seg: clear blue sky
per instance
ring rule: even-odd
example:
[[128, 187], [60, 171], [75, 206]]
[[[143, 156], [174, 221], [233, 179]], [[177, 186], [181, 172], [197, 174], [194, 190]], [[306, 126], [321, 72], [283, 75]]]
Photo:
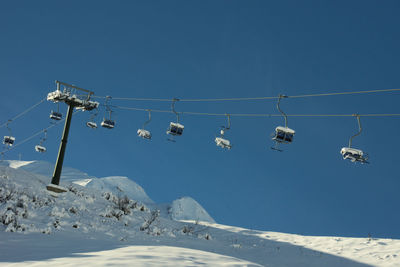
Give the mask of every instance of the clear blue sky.
[[[2, 123], [46, 96], [48, 92], [55, 90], [54, 80], [60, 80], [93, 90], [98, 96], [165, 98], [212, 98], [268, 96], [399, 88], [400, 41], [398, 16], [400, 5], [398, 1], [214, 1], [3, 1], [0, 10], [0, 91], [2, 95], [0, 118]], [[150, 142], [137, 138], [136, 131], [147, 118], [146, 112], [115, 110], [116, 127], [112, 130], [103, 129], [91, 130], [84, 125], [90, 114], [80, 113], [73, 118], [65, 164], [96, 176], [125, 175], [139, 183], [156, 202], [169, 202], [181, 196], [192, 196], [220, 223], [265, 230], [314, 235], [372, 236], [400, 238], [399, 188], [400, 180], [397, 163], [400, 142], [396, 137], [400, 129], [399, 118], [362, 118], [364, 132], [354, 140], [353, 145], [369, 153], [371, 164], [363, 165], [344, 161], [338, 153], [357, 130], [356, 118], [289, 118], [289, 127], [296, 130], [295, 141], [281, 153], [270, 150], [270, 135], [275, 127], [284, 123], [282, 118], [232, 118], [232, 128], [226, 135], [235, 147], [230, 151], [223, 151], [215, 146], [214, 139], [226, 119], [222, 117], [182, 116], [181, 121], [185, 126], [184, 134], [174, 143], [166, 141], [166, 127], [176, 118], [171, 114], [153, 113], [153, 121], [147, 126], [154, 136]], [[291, 114], [399, 113], [400, 93], [380, 93], [376, 94], [293, 99], [283, 99], [281, 108]], [[177, 111], [233, 113], [276, 113], [276, 100], [204, 103], [176, 103]], [[37, 154], [33, 148], [39, 137], [6, 154], [7, 159], [38, 160], [55, 162], [62, 129], [60, 125], [49, 131], [46, 154]], [[18, 141], [49, 125], [49, 111], [57, 106], [47, 102], [10, 125]], [[140, 108], [169, 109], [171, 103], [114, 101], [113, 104]], [[0, 128], [1, 135], [7, 134], [6, 128]], [[97, 122], [104, 114], [102, 109]]]

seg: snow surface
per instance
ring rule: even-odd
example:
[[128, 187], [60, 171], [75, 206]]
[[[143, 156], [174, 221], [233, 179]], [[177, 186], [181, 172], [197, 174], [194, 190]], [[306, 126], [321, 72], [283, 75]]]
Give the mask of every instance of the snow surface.
[[[200, 265], [217, 266], [382, 266], [400, 266], [400, 240], [367, 238], [317, 237], [252, 230], [197, 220], [183, 221], [172, 220], [173, 215], [159, 209], [170, 210], [176, 205], [149, 204], [107, 191], [109, 187], [103, 188], [86, 187], [67, 181], [62, 185], [69, 190], [55, 198], [44, 188], [49, 181], [49, 177], [24, 170], [23, 167], [31, 165], [14, 162], [18, 168], [11, 168], [9, 163], [0, 165], [0, 266], [42, 266], [48, 264], [62, 266], [82, 265], [89, 266], [196, 266]], [[188, 211], [193, 211], [194, 200], [183, 198], [175, 202], [188, 206]], [[122, 179], [109, 179], [110, 184], [113, 180], [118, 184]]]
[[173, 200], [170, 210], [170, 212], [172, 219], [179, 220], [192, 220], [193, 218], [198, 221], [201, 221], [215, 223], [214, 219], [212, 218], [202, 206], [193, 199], [189, 197], [183, 197], [174, 201]]

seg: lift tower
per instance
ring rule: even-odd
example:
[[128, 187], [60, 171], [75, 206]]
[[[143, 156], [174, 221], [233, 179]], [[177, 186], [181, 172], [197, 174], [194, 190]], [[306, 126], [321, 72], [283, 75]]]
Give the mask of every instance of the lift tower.
[[[68, 105], [68, 109], [61, 141], [60, 145], [56, 164], [54, 170], [51, 182], [47, 187], [48, 190], [58, 193], [66, 192], [66, 189], [60, 186], [59, 185], [62, 168], [66, 147], [70, 126], [73, 112], [74, 108], [84, 111], [88, 110], [89, 111], [99, 107], [99, 103], [97, 102], [89, 100], [94, 93], [91, 91], [72, 85], [62, 82], [56, 80], [57, 89], [47, 95], [47, 100], [55, 102], [63, 102]], [[76, 94], [77, 91], [81, 91], [85, 93], [82, 94]], [[64, 87], [63, 91], [60, 90], [60, 85], [63, 85]]]

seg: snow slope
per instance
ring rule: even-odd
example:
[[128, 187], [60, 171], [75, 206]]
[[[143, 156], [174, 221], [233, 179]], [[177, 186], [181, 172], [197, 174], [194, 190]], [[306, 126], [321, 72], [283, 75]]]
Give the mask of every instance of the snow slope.
[[[134, 199], [125, 198], [106, 191], [100, 192], [98, 188], [84, 187], [71, 182], [65, 184], [69, 191], [54, 198], [45, 188], [49, 177], [26, 171], [21, 167], [14, 169], [7, 166], [0, 166], [0, 266], [42, 266], [48, 264], [63, 266], [79, 265], [92, 266], [196, 266], [200, 265], [217, 266], [394, 266], [400, 266], [400, 240], [332, 237], [314, 237], [252, 230], [207, 222], [171, 220], [169, 214], [160, 213], [156, 204], [145, 204]], [[183, 198], [178, 203], [192, 202], [187, 198]], [[24, 164], [13, 162], [20, 167]]]
[[214, 219], [212, 218], [202, 206], [193, 199], [189, 197], [183, 197], [174, 201], [173, 201], [169, 211], [173, 220], [190, 220], [194, 218], [195, 220], [200, 221], [215, 223]]
[[74, 183], [79, 184], [88, 188], [92, 188], [99, 191], [106, 191], [111, 192], [116, 195], [125, 195], [131, 198], [144, 203], [153, 203], [153, 201], [148, 197], [143, 188], [131, 180], [126, 177], [120, 176], [111, 176], [113, 177], [95, 178], [82, 180], [74, 181]]

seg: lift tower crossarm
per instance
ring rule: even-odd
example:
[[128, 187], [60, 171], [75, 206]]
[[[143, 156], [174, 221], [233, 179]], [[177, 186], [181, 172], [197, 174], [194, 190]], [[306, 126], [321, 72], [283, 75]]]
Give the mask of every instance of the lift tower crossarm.
[[[56, 81], [57, 89], [47, 95], [47, 100], [54, 102], [63, 102], [68, 105], [68, 109], [61, 141], [60, 145], [56, 164], [54, 170], [51, 182], [47, 187], [48, 190], [58, 193], [66, 192], [67, 190], [59, 185], [63, 163], [69, 131], [71, 123], [72, 116], [74, 108], [84, 110], [93, 110], [99, 106], [99, 102], [91, 101], [90, 98], [94, 93], [91, 91], [72, 85], [58, 81]], [[76, 90], [84, 91], [88, 94], [86, 99], [81, 99], [80, 96], [70, 93], [72, 92], [66, 88], [72, 88]], [[66, 86], [62, 92], [60, 89], [60, 85]]]

